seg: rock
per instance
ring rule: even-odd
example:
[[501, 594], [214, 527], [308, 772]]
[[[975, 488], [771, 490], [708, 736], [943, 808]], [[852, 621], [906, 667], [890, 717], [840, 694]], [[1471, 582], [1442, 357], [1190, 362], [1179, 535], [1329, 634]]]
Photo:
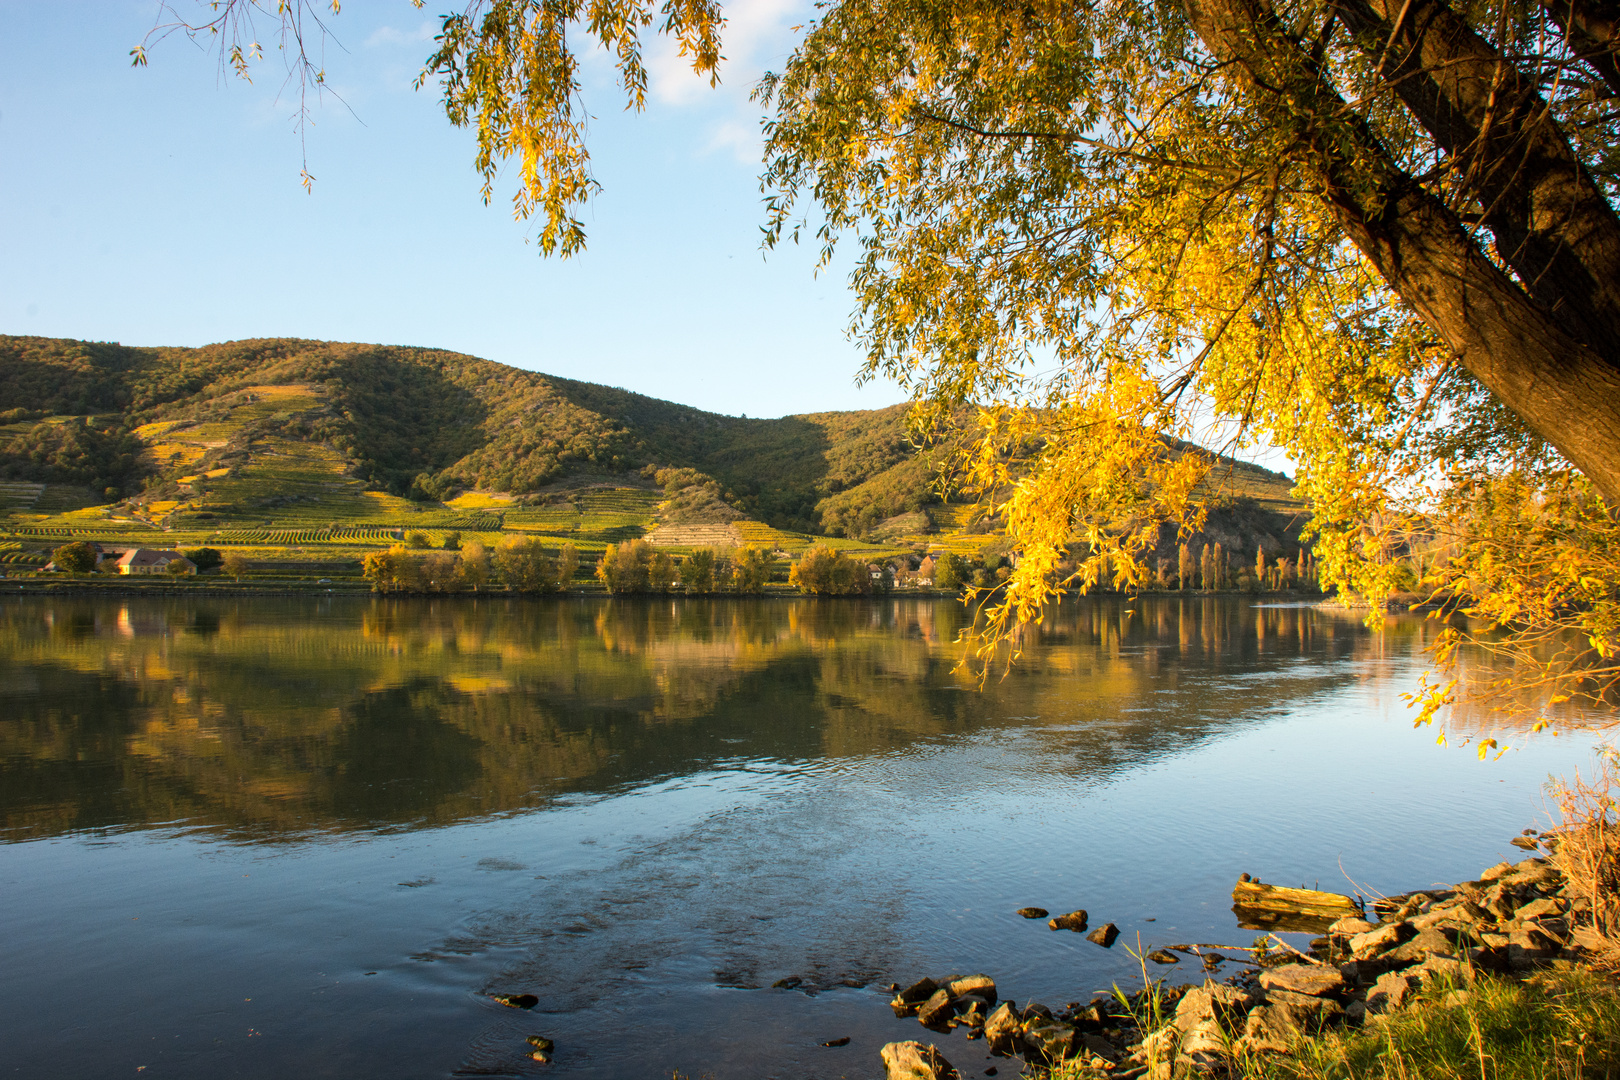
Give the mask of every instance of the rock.
[[1512, 838], [1509, 842], [1514, 846], [1527, 850], [1535, 850], [1539, 847], [1539, 843], [1536, 839], [1526, 836], [1518, 836]]
[[1151, 951], [1147, 954], [1146, 959], [1150, 960], [1156, 963], [1164, 965], [1179, 963], [1180, 959], [1175, 953], [1163, 949]]
[[1345, 1021], [1354, 1025], [1361, 1025], [1364, 1021], [1368, 1011], [1365, 1001], [1355, 999], [1345, 1006]]
[[779, 980], [772, 984], [772, 988], [781, 989], [793, 989], [799, 987], [804, 982], [801, 977], [793, 976]]
[[1072, 1055], [1078, 1040], [1078, 1033], [1074, 1027], [1060, 1021], [1041, 1018], [1027, 1025], [1022, 1037], [1024, 1045], [1037, 1061], [1056, 1063]]
[[1123, 1056], [1119, 1049], [1102, 1037], [1095, 1034], [1081, 1034], [1080, 1043], [1086, 1050], [1112, 1064], [1117, 1064]]
[[1069, 930], [1077, 932], [1082, 932], [1086, 930], [1088, 925], [1088, 912], [1082, 909], [1052, 918], [1048, 922], [1049, 928], [1053, 930]]
[[1534, 857], [1522, 861], [1513, 867], [1511, 872], [1500, 880], [1518, 885], [1543, 886], [1561, 882], [1563, 874], [1545, 858]]
[[1106, 948], [1110, 948], [1117, 938], [1119, 931], [1116, 925], [1110, 922], [1102, 925], [1089, 933], [1086, 939]]
[[1048, 1020], [1055, 1019], [1052, 1011], [1044, 1005], [1036, 1002], [1029, 1002], [1021, 1013], [1021, 1018], [1026, 1026], [1037, 1019]]
[[1432, 955], [1414, 967], [1406, 969], [1406, 974], [1418, 977], [1425, 986], [1438, 978], [1454, 982], [1462, 981], [1467, 977], [1468, 971], [1461, 960], [1447, 956]]
[[1180, 1032], [1173, 1026], [1167, 1026], [1147, 1036], [1143, 1041], [1142, 1047], [1151, 1080], [1171, 1080], [1173, 1074], [1176, 1054], [1179, 1048]]
[[1509, 883], [1499, 882], [1485, 891], [1481, 898], [1480, 905], [1496, 919], [1505, 921], [1511, 919], [1523, 900], [1517, 887]]
[[1374, 956], [1398, 945], [1414, 936], [1417, 931], [1408, 922], [1397, 922], [1380, 926], [1374, 930], [1351, 936], [1348, 943], [1353, 955], [1359, 959]]
[[1335, 967], [1298, 963], [1262, 970], [1259, 981], [1266, 991], [1283, 990], [1314, 996], [1342, 993], [1347, 989], [1343, 974]]
[[545, 1052], [551, 1052], [554, 1048], [554, 1041], [544, 1036], [536, 1035], [527, 1036], [526, 1043], [537, 1050]]
[[1513, 865], [1504, 861], [1487, 869], [1480, 874], [1480, 880], [1484, 882], [1492, 882], [1514, 871]]
[[1400, 965], [1417, 963], [1433, 955], [1454, 956], [1460, 951], [1454, 943], [1454, 935], [1449, 935], [1439, 928], [1429, 928], [1421, 931], [1404, 943], [1381, 954], [1380, 959], [1395, 965]]
[[886, 1071], [886, 1080], [960, 1080], [960, 1075], [934, 1046], [912, 1041], [888, 1043], [879, 1052]]
[[1328, 931], [1330, 937], [1347, 938], [1374, 931], [1378, 927], [1359, 916], [1344, 916], [1329, 926]]
[[840, 1047], [848, 1045], [851, 1041], [850, 1037], [846, 1036], [822, 1042], [820, 1045], [824, 1047]]
[[1563, 908], [1559, 901], [1553, 898], [1538, 898], [1519, 907], [1514, 913], [1514, 917], [1521, 920], [1531, 920], [1551, 916], [1557, 916], [1562, 914]]
[[923, 978], [909, 987], [899, 991], [891, 1001], [891, 1005], [896, 1015], [902, 1017], [912, 1015], [922, 1003], [930, 998], [939, 988], [937, 983], [929, 978]]
[[1213, 1020], [1205, 1020], [1182, 1033], [1178, 1048], [1178, 1061], [1190, 1063], [1199, 1067], [1212, 1066], [1225, 1055], [1229, 1041], [1221, 1025]]
[[1018, 909], [1017, 914], [1026, 919], [1037, 919], [1046, 918], [1049, 914], [1047, 910], [1043, 908], [1031, 906]]
[[1393, 971], [1385, 974], [1378, 979], [1367, 995], [1365, 1003], [1366, 1012], [1371, 1015], [1378, 1015], [1402, 1006], [1416, 986], [1417, 980], [1403, 971]]
[[1174, 1015], [1174, 1024], [1185, 1033], [1201, 1023], [1209, 1021], [1227, 1022], [1239, 1015], [1251, 1004], [1251, 996], [1236, 987], [1208, 980], [1203, 986], [1191, 988], [1184, 993], [1177, 1005]]
[[1261, 1005], [1252, 1010], [1246, 1018], [1241, 1044], [1252, 1052], [1271, 1053], [1284, 1053], [1288, 1051], [1297, 1031], [1288, 1013], [1283, 1009], [1275, 1006]]
[[955, 999], [971, 995], [981, 998], [989, 1005], [994, 1005], [997, 1000], [997, 989], [995, 981], [986, 974], [978, 974], [952, 980], [946, 988]]
[[1509, 934], [1508, 947], [1510, 958], [1522, 957], [1531, 960], [1547, 959], [1557, 955], [1560, 950], [1560, 943], [1531, 923]]
[[1315, 1034], [1328, 1024], [1342, 1017], [1344, 1010], [1337, 1002], [1331, 999], [1281, 990], [1266, 992], [1266, 1004], [1272, 1008], [1276, 1017], [1296, 1030], [1310, 1034]]
[[488, 996], [493, 1000], [508, 1007], [526, 1009], [533, 1009], [539, 1002], [538, 996], [531, 994], [526, 993], [522, 994], [492, 994]]
[[917, 1018], [924, 1026], [932, 1027], [941, 1026], [954, 1017], [954, 998], [949, 989], [941, 987], [918, 1007]]
[[992, 1050], [1001, 1053], [1011, 1053], [1021, 1036], [1023, 1028], [1022, 1022], [1011, 1001], [1007, 1001], [1000, 1004], [987, 1018], [984, 1027], [984, 1033]]

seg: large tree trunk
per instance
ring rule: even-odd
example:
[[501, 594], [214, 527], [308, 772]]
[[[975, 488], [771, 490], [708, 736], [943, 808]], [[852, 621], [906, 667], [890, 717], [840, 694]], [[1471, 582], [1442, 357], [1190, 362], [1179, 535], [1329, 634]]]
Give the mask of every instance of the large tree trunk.
[[1339, 0], [1334, 6], [1394, 91], [1451, 160], [1447, 164], [1493, 234], [1498, 253], [1513, 270], [1521, 285], [1573, 335], [1601, 354], [1614, 358], [1620, 338], [1620, 219], [1581, 165], [1554, 121], [1539, 88], [1441, 0]]
[[[1543, 304], [1488, 258], [1454, 212], [1397, 165], [1362, 117], [1332, 88], [1305, 50], [1285, 34], [1268, 0], [1183, 0], [1191, 23], [1213, 54], [1242, 73], [1256, 104], [1292, 127], [1300, 161], [1314, 172], [1343, 229], [1395, 291], [1444, 341], [1468, 370], [1588, 477], [1612, 505], [1620, 506], [1620, 365], [1615, 334], [1606, 333], [1602, 287], [1614, 288], [1619, 279], [1588, 286], [1587, 317], [1576, 333], [1571, 315]], [[1594, 331], [1602, 341], [1585, 340]], [[1520, 246], [1534, 247], [1532, 236]], [[1546, 228], [1546, 218], [1531, 222]]]

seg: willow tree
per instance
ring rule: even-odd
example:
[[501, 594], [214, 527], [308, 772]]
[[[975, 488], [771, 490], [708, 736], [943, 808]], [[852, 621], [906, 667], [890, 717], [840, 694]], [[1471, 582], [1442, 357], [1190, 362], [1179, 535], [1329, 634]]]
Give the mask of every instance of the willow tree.
[[[1620, 541], [1611, 507], [1620, 505], [1620, 220], [1614, 211], [1620, 148], [1620, 17], [1610, 0], [1109, 0], [1099, 3], [979, 0], [828, 0], [783, 70], [764, 79], [769, 243], [811, 232], [828, 258], [841, 238], [857, 244], [855, 331], [868, 349], [865, 374], [887, 373], [917, 393], [924, 425], [976, 408], [980, 434], [968, 475], [999, 503], [1023, 558], [990, 613], [1001, 630], [1038, 617], [1060, 587], [1141, 583], [1163, 520], [1193, 529], [1219, 484], [1209, 458], [1170, 442], [1223, 429], [1236, 449], [1272, 443], [1295, 458], [1300, 493], [1311, 502], [1322, 580], [1381, 601], [1418, 558], [1430, 589], [1475, 613], [1490, 636], [1452, 625], [1439, 645], [1443, 667], [1473, 635], [1525, 662], [1513, 679], [1599, 700], [1620, 686]], [[438, 79], [450, 121], [474, 128], [486, 200], [500, 159], [519, 159], [518, 214], [537, 217], [541, 250], [568, 255], [585, 241], [574, 210], [592, 194], [575, 51], [599, 43], [616, 56], [628, 105], [643, 103], [642, 33], [674, 35], [698, 72], [717, 77], [722, 17], [706, 0], [492, 0], [447, 17], [421, 79]], [[232, 42], [248, 0], [234, 0], [209, 24]]]

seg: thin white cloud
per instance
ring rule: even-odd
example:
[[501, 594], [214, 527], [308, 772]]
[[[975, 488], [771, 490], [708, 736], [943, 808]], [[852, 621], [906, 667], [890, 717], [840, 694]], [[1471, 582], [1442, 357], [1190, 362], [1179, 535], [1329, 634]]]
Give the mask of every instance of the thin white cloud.
[[[744, 101], [765, 67], [786, 57], [796, 40], [795, 25], [808, 19], [812, 7], [801, 0], [737, 0], [724, 8], [726, 23], [722, 37], [721, 94], [728, 99]], [[707, 78], [692, 71], [690, 56], [680, 56], [678, 42], [661, 35], [646, 44], [650, 92], [658, 101], [679, 106], [695, 104], [711, 92]]]
[[709, 138], [704, 147], [705, 153], [729, 150], [741, 164], [756, 165], [760, 162], [763, 152], [761, 135], [757, 123], [745, 123], [734, 120], [724, 120], [711, 125]]
[[378, 48], [420, 44], [432, 41], [439, 28], [439, 24], [433, 20], [425, 20], [415, 27], [403, 29], [390, 26], [381, 26], [366, 38], [364, 45], [368, 48]]

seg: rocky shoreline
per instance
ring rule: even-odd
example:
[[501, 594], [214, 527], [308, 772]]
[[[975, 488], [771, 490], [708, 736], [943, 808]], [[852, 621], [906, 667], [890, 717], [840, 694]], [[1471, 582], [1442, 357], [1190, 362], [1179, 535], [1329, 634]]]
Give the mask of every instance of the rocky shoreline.
[[[1285, 928], [1323, 933], [1303, 952], [1268, 934], [1247, 948], [1169, 945], [1142, 956], [1145, 987], [1131, 995], [1104, 996], [1058, 1009], [1000, 999], [996, 982], [986, 974], [923, 979], [897, 991], [891, 1004], [897, 1015], [915, 1016], [923, 1026], [941, 1032], [965, 1026], [968, 1039], [985, 1039], [991, 1053], [1048, 1069], [1066, 1062], [1081, 1069], [1070, 1074], [1125, 1080], [1159, 1080], [1228, 1073], [1235, 1057], [1289, 1053], [1303, 1039], [1334, 1030], [1382, 1023], [1430, 985], [1466, 1000], [1469, 986], [1480, 976], [1523, 979], [1556, 964], [1590, 963], [1605, 944], [1592, 930], [1590, 902], [1549, 858], [1537, 856], [1488, 868], [1476, 880], [1379, 899], [1365, 906], [1346, 896], [1265, 887], [1243, 875], [1233, 893], [1239, 907], [1259, 890], [1277, 894], [1272, 915], [1291, 903], [1301, 909]], [[889, 1043], [880, 1051], [888, 1080], [959, 1080], [963, 1076], [932, 1043], [908, 1040]], [[1148, 962], [1176, 962], [1176, 952], [1198, 956], [1209, 972], [1235, 960], [1242, 969], [1220, 981], [1170, 988], [1148, 976]], [[1085, 929], [1086, 913], [1077, 911], [1051, 921], [1054, 928]], [[1339, 903], [1355, 912], [1326, 918]], [[1519, 846], [1539, 846], [1523, 837]], [[997, 1075], [995, 1064], [982, 1075]]]

